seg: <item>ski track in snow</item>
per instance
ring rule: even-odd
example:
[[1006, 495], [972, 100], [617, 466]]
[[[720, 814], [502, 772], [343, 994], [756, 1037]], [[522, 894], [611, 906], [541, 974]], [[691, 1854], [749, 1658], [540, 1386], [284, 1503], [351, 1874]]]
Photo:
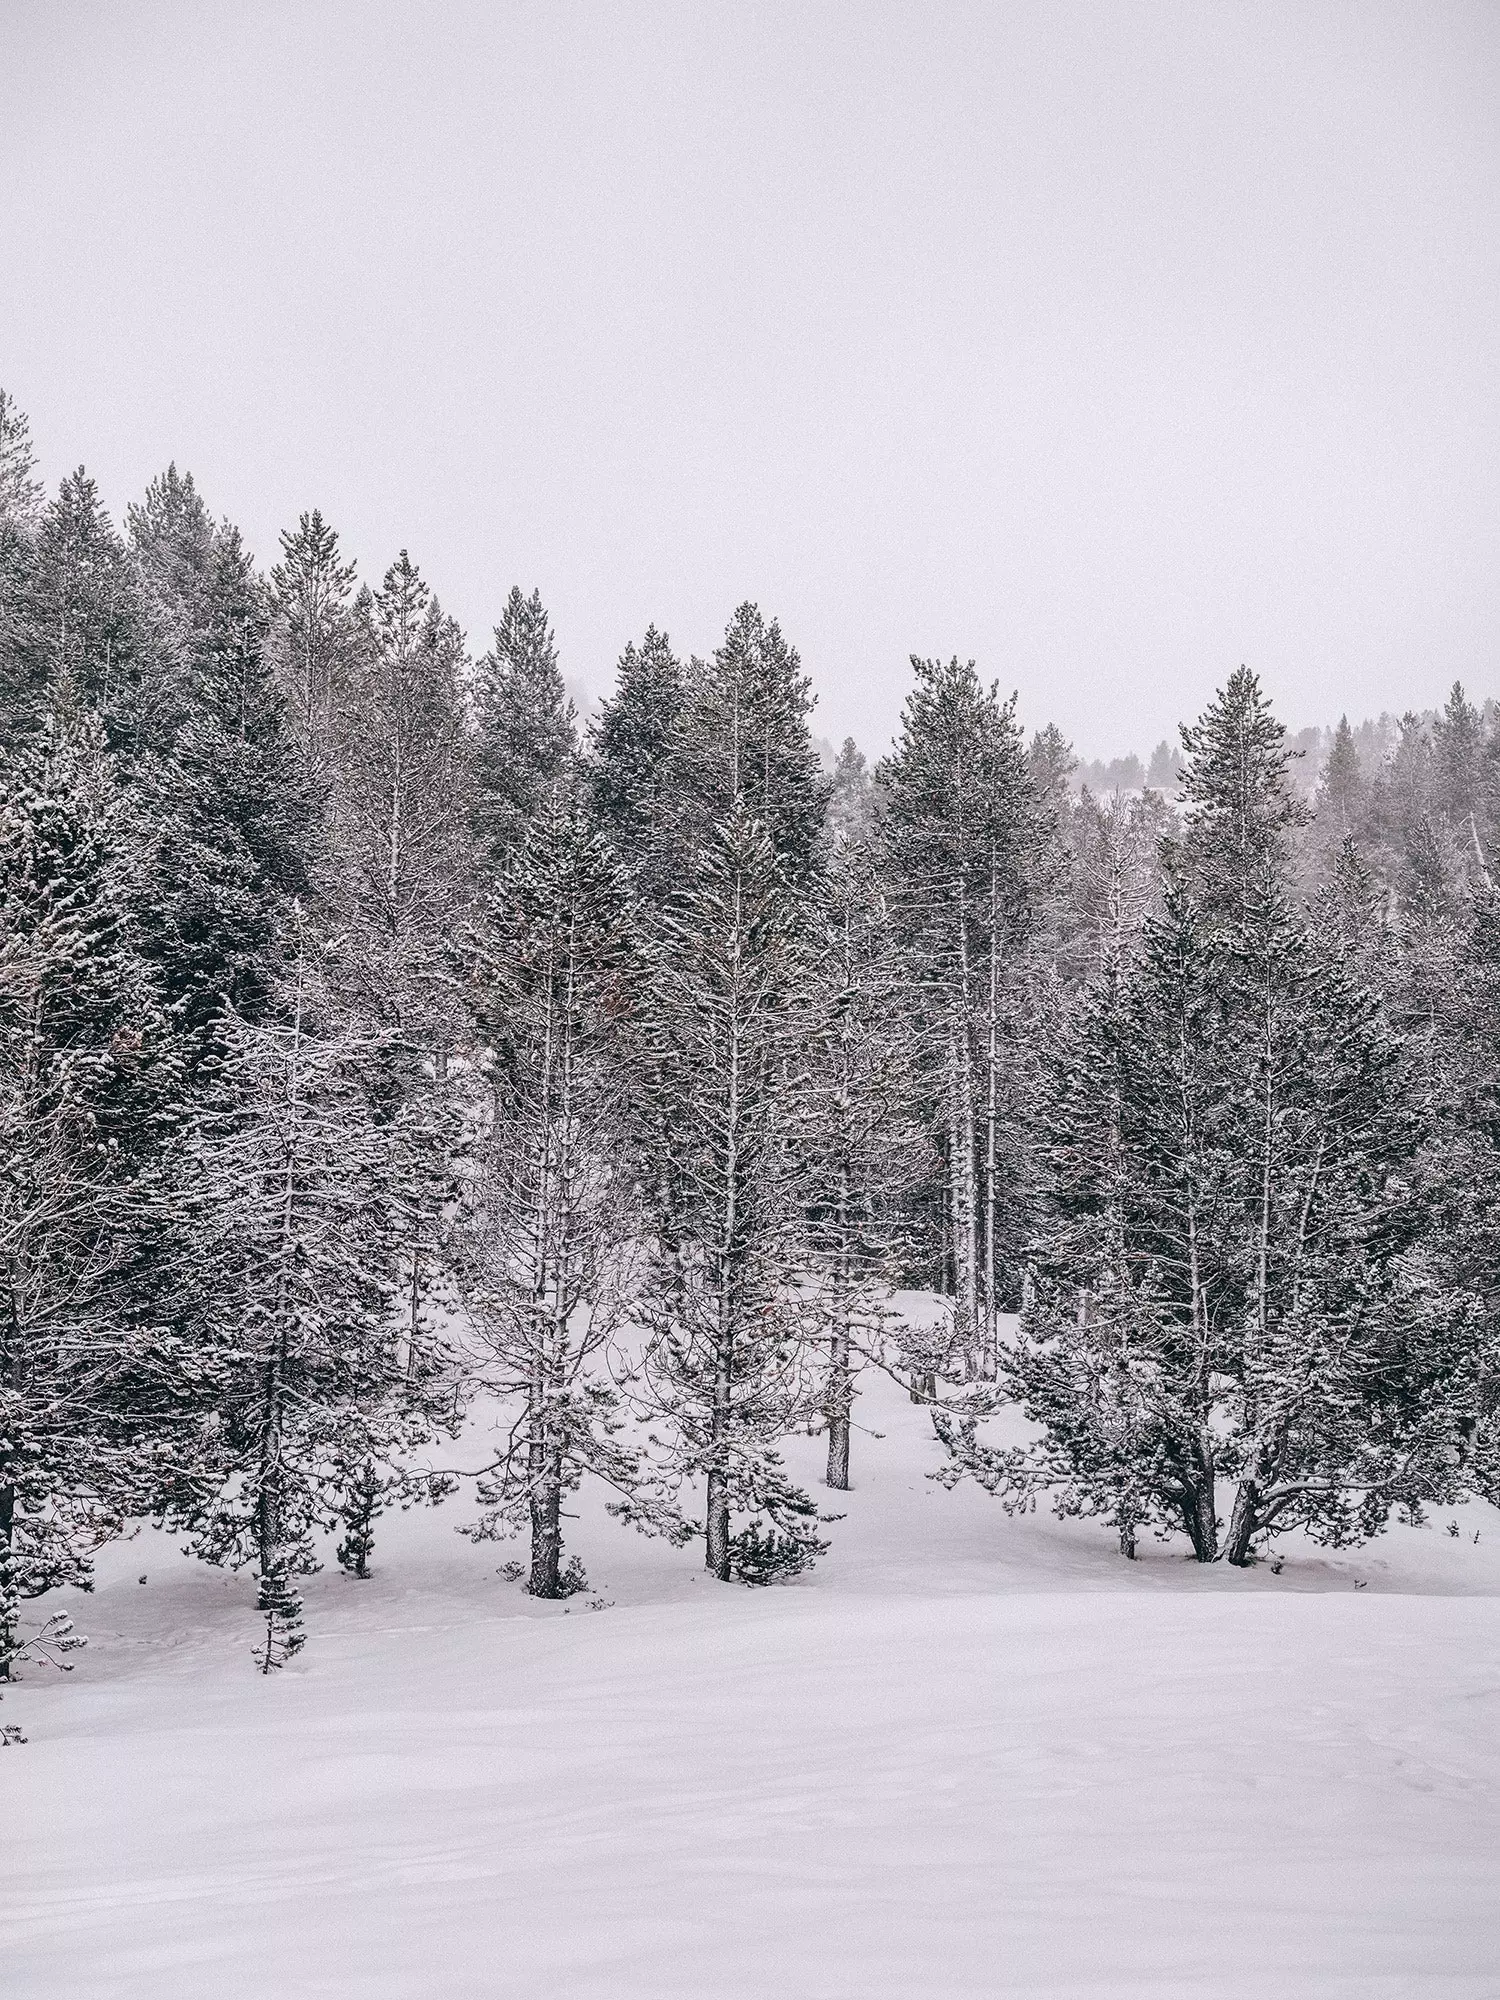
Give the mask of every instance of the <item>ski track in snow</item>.
[[[9, 2000], [231, 2000], [268, 1993], [406, 2000], [886, 2000], [886, 1996], [1047, 1996], [1049, 2000], [1336, 2000], [1500, 1997], [1500, 1515], [1478, 1505], [1342, 1555], [1291, 1545], [1282, 1574], [1198, 1569], [1161, 1543], [1127, 1566], [1100, 1525], [1007, 1515], [977, 1489], [946, 1493], [924, 1478], [940, 1459], [925, 1416], [888, 1383], [866, 1375], [853, 1493], [829, 1497], [832, 1549], [809, 1579], [761, 1593], [705, 1580], [698, 1547], [678, 1552], [620, 1529], [587, 1497], [569, 1534], [608, 1610], [537, 1605], [495, 1573], [513, 1551], [454, 1535], [464, 1502], [381, 1520], [371, 1581], [354, 1584], [330, 1566], [306, 1585], [308, 1648], [270, 1681], [252, 1672], [252, 1585], [188, 1561], [151, 1531], [104, 1554], [97, 1593], [68, 1602], [91, 1643], [70, 1677], [31, 1666], [0, 1708], [31, 1740], [0, 1757], [4, 1836], [0, 1987]], [[818, 1478], [823, 1441], [794, 1440], [788, 1458], [809, 1484]]]

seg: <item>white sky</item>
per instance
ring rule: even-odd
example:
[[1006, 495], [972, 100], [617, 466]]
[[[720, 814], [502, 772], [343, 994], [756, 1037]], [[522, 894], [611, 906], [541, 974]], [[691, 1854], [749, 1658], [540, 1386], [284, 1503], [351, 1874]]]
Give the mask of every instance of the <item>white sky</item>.
[[1500, 5], [1357, 4], [607, 5], [0, 4], [0, 379], [30, 414], [48, 481], [86, 460], [116, 515], [173, 456], [270, 561], [278, 529], [319, 504], [373, 580], [404, 543], [481, 650], [512, 580], [543, 590], [571, 677], [604, 689], [623, 643], [655, 619], [685, 651], [711, 649], [740, 598], [779, 614], [820, 690], [819, 730], [879, 748], [896, 723], [911, 652], [971, 655], [1020, 700], [1028, 724], [1057, 719], [1087, 755], [1148, 749], [1243, 659], [1259, 669], [1292, 724], [1438, 701], [1455, 675], [1483, 695], [1500, 681]]

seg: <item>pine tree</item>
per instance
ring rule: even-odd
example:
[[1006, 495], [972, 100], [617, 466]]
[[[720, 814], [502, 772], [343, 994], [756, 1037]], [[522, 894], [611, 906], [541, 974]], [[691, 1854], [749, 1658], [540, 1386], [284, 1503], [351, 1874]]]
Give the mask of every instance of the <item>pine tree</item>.
[[13, 742], [35, 721], [38, 695], [37, 673], [41, 652], [34, 634], [36, 545], [42, 514], [42, 487], [34, 476], [35, 461], [28, 421], [5, 390], [0, 387], [0, 717], [6, 739]]
[[299, 916], [276, 1014], [257, 1024], [229, 1020], [219, 1098], [200, 1113], [186, 1150], [198, 1221], [197, 1272], [206, 1332], [202, 1363], [217, 1385], [199, 1474], [177, 1491], [167, 1511], [191, 1526], [197, 1551], [214, 1563], [255, 1563], [268, 1633], [265, 1670], [301, 1643], [293, 1578], [316, 1568], [313, 1530], [331, 1525], [368, 1460], [389, 1467], [432, 1431], [428, 1411], [408, 1396], [394, 1305], [401, 1237], [391, 1189], [390, 1142], [371, 1117], [362, 1084], [380, 1044], [334, 1019], [312, 939]]
[[131, 517], [133, 548], [156, 612], [157, 685], [163, 694], [155, 753], [139, 760], [135, 780], [142, 868], [140, 927], [150, 943], [163, 993], [204, 1049], [213, 1048], [218, 1017], [226, 1007], [252, 1019], [264, 1008], [275, 974], [281, 923], [292, 900], [309, 892], [317, 818], [288, 729], [285, 707], [268, 654], [269, 604], [237, 529], [212, 523], [190, 479], [170, 470]]
[[445, 1254], [447, 1219], [456, 1188], [454, 1154], [461, 1118], [453, 1067], [473, 1033], [458, 946], [471, 889], [468, 813], [471, 761], [461, 702], [465, 655], [461, 636], [403, 551], [376, 593], [356, 607], [360, 633], [349, 662], [331, 732], [333, 769], [330, 812], [334, 857], [324, 899], [330, 936], [330, 974], [344, 1012], [378, 1026], [382, 1038], [365, 1086], [393, 1136], [399, 1205], [404, 1222], [403, 1299], [407, 1363], [413, 1391], [442, 1384], [441, 1330], [448, 1308]]
[[[810, 1269], [827, 1346], [824, 1412], [828, 1441], [826, 1484], [836, 1490], [847, 1490], [855, 1380], [864, 1360], [882, 1353], [892, 1321], [888, 1295], [899, 1280], [906, 1250], [902, 1229], [905, 1203], [919, 1172], [915, 1085], [903, 1035], [905, 971], [879, 891], [869, 846], [838, 828], [825, 877], [809, 961], [810, 997], [817, 1025], [806, 1092], [804, 1149], [810, 1178]], [[840, 772], [862, 771], [846, 753]], [[834, 800], [849, 802], [848, 778]], [[849, 813], [843, 827], [861, 823]]]
[[35, 476], [36, 457], [31, 441], [29, 421], [6, 391], [0, 387], [0, 524], [34, 532], [40, 517], [43, 499], [43, 486]]
[[551, 1600], [582, 1586], [581, 1569], [563, 1564], [563, 1499], [587, 1474], [614, 1490], [616, 1509], [642, 1525], [670, 1527], [637, 1451], [620, 1441], [619, 1397], [597, 1365], [625, 1324], [636, 1214], [622, 1152], [621, 1083], [608, 1050], [604, 1009], [619, 956], [614, 885], [606, 851], [589, 823], [576, 773], [565, 773], [538, 807], [495, 890], [476, 948], [478, 974], [488, 991], [485, 1015], [501, 1025], [486, 1059], [493, 1104], [485, 1128], [471, 1145], [454, 1241], [461, 1297], [478, 1345], [474, 1365], [480, 1381], [522, 1407], [478, 1487], [484, 1510], [472, 1533], [486, 1539], [530, 1527], [529, 1592]]
[[656, 1135], [663, 1154], [644, 1178], [656, 1201], [639, 1309], [649, 1336], [641, 1392], [651, 1415], [671, 1425], [664, 1467], [671, 1477], [706, 1481], [705, 1562], [716, 1578], [760, 1581], [807, 1566], [820, 1550], [814, 1505], [788, 1478], [776, 1443], [818, 1409], [819, 1385], [808, 1360], [817, 1314], [802, 1286], [809, 1177], [796, 1126], [809, 1034], [801, 1000], [808, 983], [803, 915], [766, 830], [741, 801], [695, 854], [693, 874], [663, 910], [649, 914], [636, 978], [642, 989], [633, 1026], [663, 1097]]
[[[1326, 922], [1317, 941], [1289, 902], [1290, 834], [1300, 816], [1286, 789], [1283, 740], [1252, 676], [1240, 674], [1190, 733], [1185, 789], [1196, 808], [1170, 861], [1165, 915], [1147, 925], [1144, 955], [1123, 980], [1109, 969], [1084, 1011], [1051, 1107], [1052, 1225], [1013, 1375], [1045, 1438], [1035, 1452], [988, 1454], [971, 1432], [952, 1432], [956, 1466], [1013, 1495], [1051, 1484], [1064, 1510], [1109, 1511], [1128, 1546], [1140, 1521], [1185, 1527], [1199, 1560], [1250, 1561], [1267, 1538], [1296, 1523], [1333, 1542], [1374, 1531], [1392, 1509], [1444, 1489], [1463, 1402], [1442, 1390], [1438, 1352], [1468, 1353], [1462, 1302], [1435, 1280], [1420, 1251], [1422, 1216], [1410, 1166], [1418, 1132], [1396, 1038]], [[1215, 1481], [1228, 1473], [1238, 1484], [1222, 1543]]]
[[982, 688], [973, 664], [913, 660], [917, 684], [908, 698], [896, 751], [881, 767], [883, 880], [924, 992], [923, 1050], [928, 1076], [927, 1121], [946, 1179], [939, 1210], [953, 1292], [953, 1347], [986, 1375], [994, 1373], [998, 1311], [1014, 1272], [1022, 1204], [1004, 1153], [1012, 1084], [1022, 1068], [1014, 1025], [1023, 1008], [1012, 971], [1021, 965], [1035, 916], [1032, 865], [1042, 848], [1041, 819], [1013, 706]]
[[146, 648], [146, 615], [138, 579], [92, 481], [81, 467], [62, 482], [37, 531], [31, 561], [18, 580], [18, 596], [6, 613], [13, 636], [16, 679], [31, 690], [30, 716], [33, 727], [43, 715], [52, 690], [65, 690], [101, 718], [109, 745], [128, 767], [146, 739], [155, 740]]
[[682, 795], [676, 768], [678, 736], [687, 696], [684, 669], [671, 650], [669, 638], [652, 625], [640, 646], [628, 644], [619, 662], [615, 694], [603, 704], [589, 734], [588, 774], [594, 813], [622, 867], [640, 893], [660, 899], [674, 879]]
[[370, 1574], [369, 1563], [374, 1548], [376, 1520], [385, 1509], [389, 1493], [396, 1482], [381, 1475], [373, 1458], [367, 1456], [354, 1470], [336, 1512], [346, 1531], [336, 1551], [337, 1560], [346, 1573], [359, 1580], [367, 1580]]
[[0, 1677], [18, 1648], [18, 1603], [64, 1583], [89, 1588], [92, 1552], [145, 1497], [162, 1417], [172, 1411], [180, 1388], [180, 1357], [135, 1284], [141, 1244], [154, 1210], [152, 1138], [172, 1080], [163, 1025], [130, 943], [119, 848], [120, 815], [97, 730], [81, 717], [58, 713], [0, 767], [0, 1635]]
[[513, 586], [501, 623], [494, 631], [492, 647], [475, 669], [474, 690], [477, 730], [472, 820], [477, 844], [493, 865], [502, 867], [521, 845], [527, 827], [567, 769], [576, 750], [573, 708], [565, 695], [553, 634], [538, 591], [528, 599]]
[[876, 799], [874, 781], [866, 759], [852, 737], [846, 737], [840, 749], [831, 778], [827, 817], [828, 831], [835, 840], [850, 843], [854, 848], [867, 849], [873, 840], [876, 828]]
[[688, 698], [680, 727], [683, 746], [677, 767], [688, 844], [712, 842], [727, 819], [741, 809], [765, 828], [772, 851], [789, 882], [798, 889], [809, 883], [820, 861], [829, 790], [807, 727], [814, 700], [797, 652], [786, 641], [776, 620], [766, 623], [756, 606], [746, 603], [735, 612], [712, 662], [692, 661], [688, 671]]
[[282, 559], [269, 573], [274, 643], [280, 683], [286, 693], [306, 759], [313, 772], [321, 773], [328, 758], [335, 713], [339, 706], [356, 639], [350, 606], [356, 565], [342, 562], [337, 533], [316, 510], [299, 515], [297, 530], [280, 535]]

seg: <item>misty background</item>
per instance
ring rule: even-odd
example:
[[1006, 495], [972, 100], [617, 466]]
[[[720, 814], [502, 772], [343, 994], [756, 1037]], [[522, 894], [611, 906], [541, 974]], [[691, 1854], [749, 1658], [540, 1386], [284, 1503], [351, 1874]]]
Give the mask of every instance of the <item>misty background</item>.
[[571, 681], [605, 693], [622, 646], [654, 619], [683, 651], [710, 651], [742, 598], [778, 615], [818, 688], [817, 732], [880, 750], [894, 729], [912, 653], [973, 656], [1034, 725], [1055, 718], [1087, 759], [1149, 754], [1243, 660], [1294, 728], [1439, 701], [1457, 677], [1479, 698], [1496, 692], [1500, 254], [1500, 12], [1490, 5], [534, 6], [6, 5], [0, 153], [0, 379], [29, 414], [49, 485], [85, 458], [117, 519], [171, 454], [268, 564], [302, 508], [321, 507], [373, 582], [404, 543], [481, 649], [514, 581], [543, 591]]

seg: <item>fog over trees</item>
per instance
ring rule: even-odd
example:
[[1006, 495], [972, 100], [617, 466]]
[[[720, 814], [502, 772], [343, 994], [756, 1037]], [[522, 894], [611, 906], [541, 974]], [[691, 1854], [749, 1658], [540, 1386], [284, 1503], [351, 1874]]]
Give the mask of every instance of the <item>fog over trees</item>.
[[[1082, 770], [1056, 729], [1029, 726], [973, 662], [916, 658], [894, 748], [872, 766], [852, 741], [820, 758], [810, 677], [774, 616], [741, 604], [711, 659], [682, 658], [656, 626], [625, 647], [614, 692], [581, 731], [542, 596], [516, 588], [478, 656], [407, 551], [367, 578], [319, 512], [302, 514], [266, 570], [174, 466], [114, 525], [84, 469], [43, 494], [24, 415], [0, 393], [0, 1662], [77, 1642], [46, 1601], [132, 1520], [165, 1522], [207, 1560], [257, 1577], [256, 1663], [268, 1673], [306, 1641], [299, 1588], [330, 1529], [353, 1577], [379, 1563], [381, 1512], [452, 1491], [451, 1441], [478, 1410], [492, 1428], [474, 1535], [523, 1538], [525, 1587], [553, 1599], [585, 1582], [565, 1539], [567, 1494], [600, 1481], [624, 1527], [700, 1543], [713, 1578], [770, 1584], [826, 1557], [857, 1453], [861, 1372], [892, 1370], [932, 1412], [948, 1480], [1108, 1521], [1127, 1559], [1154, 1533], [1203, 1562], [1254, 1563], [1292, 1528], [1340, 1545], [1469, 1494], [1500, 1495], [1500, 715], [1455, 687], [1442, 711], [1287, 735], [1252, 671], [1205, 668], [1205, 708], [1176, 746]], [[809, 1427], [827, 1433], [827, 1490], [798, 1487], [781, 1447]], [[892, 1306], [901, 1287], [940, 1293], [946, 1310], [916, 1330]], [[996, 1445], [985, 1420], [1011, 1403], [1030, 1420], [1026, 1443]]]

